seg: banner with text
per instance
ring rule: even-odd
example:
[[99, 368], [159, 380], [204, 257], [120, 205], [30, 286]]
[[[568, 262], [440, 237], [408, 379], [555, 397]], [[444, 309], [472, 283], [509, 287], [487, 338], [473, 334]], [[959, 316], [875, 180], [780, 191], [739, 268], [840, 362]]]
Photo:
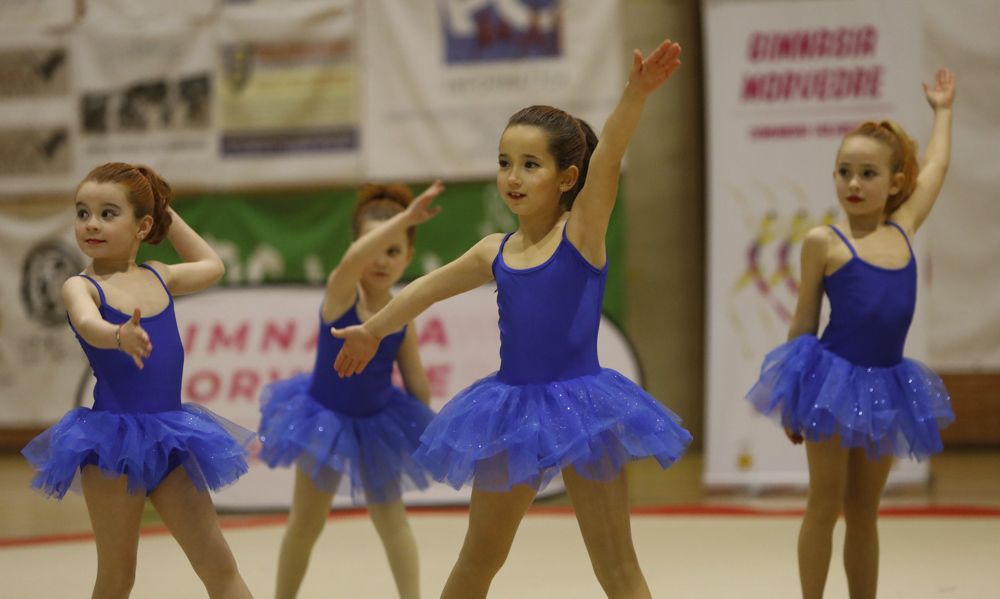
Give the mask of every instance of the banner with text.
[[431, 177], [468, 178], [489, 176], [495, 172], [498, 139], [509, 116], [521, 108], [533, 104], [551, 104], [586, 120], [598, 131], [620, 95], [629, 59], [623, 51], [619, 0], [546, 0], [424, 1], [402, 0], [377, 0], [366, 3], [366, 77], [365, 156], [367, 170], [373, 178], [427, 179]]
[[[706, 461], [703, 475], [706, 485], [804, 484], [808, 481], [804, 450], [791, 446], [774, 421], [757, 415], [743, 398], [756, 379], [765, 353], [785, 341], [797, 297], [798, 257], [802, 240], [810, 228], [842, 219], [831, 177], [841, 136], [862, 120], [893, 118], [916, 133], [915, 119], [929, 119], [921, 87], [921, 25], [918, 14], [903, 0], [858, 1], [734, 2], [705, 1], [705, 38], [709, 110], [708, 331], [706, 366]], [[926, 338], [920, 308], [911, 331], [906, 354], [922, 359]], [[901, 461], [893, 475], [893, 482], [925, 480], [927, 466]], [[927, 265], [918, 245], [920, 268]]]

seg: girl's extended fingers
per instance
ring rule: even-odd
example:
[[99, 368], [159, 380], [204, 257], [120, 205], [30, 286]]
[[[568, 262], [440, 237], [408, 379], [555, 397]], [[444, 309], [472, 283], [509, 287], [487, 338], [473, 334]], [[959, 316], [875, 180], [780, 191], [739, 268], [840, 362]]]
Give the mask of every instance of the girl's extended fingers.
[[351, 360], [350, 356], [344, 356], [344, 359], [337, 368], [337, 374], [339, 374], [341, 379], [350, 375], [351, 369]]

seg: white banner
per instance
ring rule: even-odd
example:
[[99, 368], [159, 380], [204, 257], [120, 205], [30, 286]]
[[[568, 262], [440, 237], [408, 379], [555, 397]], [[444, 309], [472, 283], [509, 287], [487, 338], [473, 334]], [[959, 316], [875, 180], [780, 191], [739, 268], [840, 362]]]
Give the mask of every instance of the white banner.
[[1000, 372], [1000, 255], [1000, 237], [995, 230], [1000, 214], [1000, 169], [995, 167], [1000, 136], [1000, 104], [994, 100], [1000, 95], [1000, 37], [996, 34], [1000, 20], [1000, 2], [965, 2], [943, 3], [936, 0], [921, 0], [926, 44], [924, 60], [926, 74], [941, 66], [948, 66], [956, 72], [957, 82], [953, 129], [952, 160], [944, 187], [926, 227], [931, 241], [934, 283], [930, 291], [930, 365], [953, 372]]
[[[319, 307], [322, 297], [321, 287], [273, 287], [218, 289], [178, 300], [177, 306], [178, 320], [186, 354], [182, 401], [198, 403], [249, 429], [259, 429], [259, 398], [262, 387], [273, 380], [312, 370], [319, 327]], [[499, 337], [495, 288], [486, 286], [436, 304], [416, 319], [421, 358], [431, 386], [432, 408], [437, 411], [453, 396], [473, 382], [499, 369]], [[240, 481], [216, 494], [216, 506], [233, 509], [267, 509], [289, 507], [295, 474], [292, 468], [271, 469], [255, 458], [251, 462], [251, 470]], [[639, 365], [624, 335], [606, 318], [601, 326], [598, 344], [601, 363], [639, 382]], [[462, 503], [468, 500], [470, 489], [459, 491], [437, 483], [425, 492], [408, 492], [404, 498], [410, 504]], [[80, 404], [91, 405], [93, 382], [81, 389]], [[547, 486], [546, 495], [562, 490], [561, 480]], [[349, 505], [349, 500], [338, 496], [334, 505]]]
[[219, 53], [221, 62], [218, 86], [220, 124], [218, 145], [220, 173], [228, 184], [331, 182], [346, 183], [364, 179], [360, 170], [360, 145], [359, 68], [354, 1], [346, 0], [304, 0], [296, 2], [251, 4], [244, 6], [226, 6], [222, 12]]
[[216, 66], [213, 30], [208, 24], [182, 19], [148, 19], [140, 20], [97, 18], [89, 14], [73, 32], [79, 140], [76, 146], [78, 180], [97, 164], [112, 161], [150, 164], [174, 186], [211, 182], [216, 153], [216, 140], [212, 110]]
[[10, 33], [21, 34], [28, 32], [50, 32], [71, 26], [76, 18], [77, 8], [77, 0], [0, 0], [0, 32], [5, 37]]
[[[705, 1], [705, 41], [708, 79], [709, 161], [708, 336], [706, 363], [707, 424], [704, 481], [707, 485], [805, 484], [808, 478], [804, 450], [791, 446], [775, 422], [756, 414], [743, 398], [756, 379], [765, 353], [785, 341], [797, 295], [798, 259], [802, 238], [811, 227], [841, 219], [831, 176], [841, 136], [862, 120], [892, 118], [914, 131], [916, 119], [929, 119], [921, 89], [921, 25], [918, 14], [904, 0], [777, 2], [729, 2]], [[908, 354], [922, 359], [925, 340], [922, 307], [916, 316], [906, 349]], [[900, 461], [890, 481], [924, 481], [927, 465]], [[918, 247], [922, 287], [926, 283], [927, 263]]]
[[[79, 143], [75, 144], [77, 180], [98, 163], [115, 160], [151, 164], [176, 188], [194, 187], [214, 189], [235, 186], [344, 182], [359, 180], [359, 91], [354, 4], [348, 0], [305, 0], [295, 3], [216, 7], [210, 3], [185, 5], [184, 11], [158, 16], [153, 5], [138, 5], [124, 11], [117, 1], [98, 4], [72, 33], [76, 88], [72, 112], [78, 121]], [[73, 188], [49, 178], [48, 190]]]
[[66, 278], [83, 270], [86, 260], [77, 247], [73, 232], [73, 210], [69, 203], [37, 200], [30, 203], [0, 204], [0, 308], [0, 426], [7, 428], [32, 427], [47, 425], [59, 419], [72, 404], [84, 379], [86, 359], [68, 325], [61, 297], [62, 285]]
[[368, 174], [377, 179], [471, 178], [494, 175], [499, 136], [509, 116], [522, 107], [538, 103], [559, 106], [599, 128], [619, 97], [628, 63], [621, 36], [620, 2], [613, 0], [438, 0], [373, 0], [365, 3], [366, 65], [365, 157]]
[[10, 200], [23, 199], [20, 193], [72, 189], [76, 178], [72, 149], [75, 137], [75, 97], [72, 87], [72, 63], [67, 34], [31, 33], [23, 30], [0, 35], [0, 196]]

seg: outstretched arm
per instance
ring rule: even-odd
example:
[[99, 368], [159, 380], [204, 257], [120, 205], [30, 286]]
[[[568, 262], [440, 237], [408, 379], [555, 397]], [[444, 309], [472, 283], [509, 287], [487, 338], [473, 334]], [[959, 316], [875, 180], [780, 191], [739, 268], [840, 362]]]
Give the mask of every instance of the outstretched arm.
[[323, 306], [324, 319], [329, 320], [343, 313], [349, 308], [357, 293], [356, 287], [365, 268], [372, 259], [385, 249], [394, 235], [411, 227], [427, 221], [440, 211], [440, 207], [430, 207], [431, 202], [445, 189], [441, 181], [435, 181], [402, 212], [385, 221], [352, 243], [337, 266], [330, 274], [327, 280]]
[[891, 218], [912, 235], [919, 229], [933, 207], [943, 184], [950, 162], [952, 118], [952, 109], [955, 93], [955, 75], [946, 68], [937, 70], [933, 86], [923, 84], [925, 95], [934, 112], [934, 120], [931, 136], [927, 147], [914, 190], [909, 199], [895, 211]]
[[197, 292], [214, 284], [221, 278], [225, 271], [224, 263], [210, 245], [171, 208], [169, 208], [172, 220], [167, 237], [183, 262], [177, 264], [150, 263], [161, 275], [171, 293], [175, 295], [180, 295]]
[[603, 265], [605, 258], [605, 234], [616, 201], [621, 161], [639, 120], [647, 97], [664, 83], [680, 66], [681, 47], [668, 39], [663, 42], [644, 60], [639, 50], [634, 50], [633, 61], [627, 85], [618, 103], [606, 122], [597, 145], [591, 158], [585, 183], [574, 203], [569, 219], [567, 234], [571, 241], [592, 264]]
[[334, 367], [341, 376], [350, 376], [361, 372], [374, 355], [380, 341], [385, 335], [399, 329], [434, 303], [475, 288], [493, 279], [491, 267], [503, 235], [493, 234], [483, 239], [459, 258], [409, 284], [383, 308], [361, 325], [331, 330], [333, 336], [345, 339], [345, 343], [336, 359]]
[[99, 312], [98, 305], [99, 299], [96, 295], [96, 289], [82, 277], [69, 277], [62, 286], [62, 297], [70, 320], [79, 335], [92, 346], [103, 349], [118, 349], [128, 354], [139, 369], [143, 369], [143, 360], [149, 356], [152, 350], [152, 346], [148, 336], [138, 323], [141, 316], [140, 310], [136, 308], [131, 319], [124, 324], [116, 325], [105, 321]]

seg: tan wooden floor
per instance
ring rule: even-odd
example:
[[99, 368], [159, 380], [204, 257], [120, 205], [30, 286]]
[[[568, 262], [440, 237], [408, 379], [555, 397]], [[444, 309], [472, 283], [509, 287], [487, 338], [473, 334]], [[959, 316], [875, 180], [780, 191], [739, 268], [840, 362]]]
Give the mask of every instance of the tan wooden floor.
[[[693, 453], [664, 473], [651, 462], [634, 463], [629, 470], [635, 541], [643, 568], [656, 597], [765, 598], [797, 596], [795, 542], [803, 499], [801, 491], [776, 491], [749, 497], [738, 491], [707, 494], [700, 485], [701, 456]], [[932, 483], [926, 487], [893, 489], [882, 505], [904, 513], [881, 518], [882, 553], [881, 597], [972, 599], [1000, 597], [1000, 451], [947, 452], [932, 461]], [[87, 597], [93, 580], [95, 557], [83, 500], [74, 494], [57, 503], [26, 488], [31, 471], [16, 454], [0, 456], [0, 597]], [[523, 522], [508, 562], [494, 583], [491, 598], [575, 598], [602, 597], [565, 496], [544, 500]], [[364, 515], [335, 513], [320, 540], [301, 597], [381, 598], [395, 596], [387, 565], [373, 530]], [[206, 596], [178, 547], [168, 535], [162, 533], [154, 511], [149, 509], [140, 546], [139, 567], [133, 598], [200, 597]], [[284, 524], [283, 515], [225, 514], [225, 534], [256, 597], [271, 597], [274, 580], [274, 563]], [[422, 586], [425, 597], [436, 597], [457, 554], [466, 525], [462, 509], [416, 510], [411, 518], [421, 552]], [[832, 565], [827, 597], [846, 597], [846, 585], [838, 557]], [[948, 507], [979, 508], [956, 516], [943, 511]], [[722, 516], [723, 508], [745, 509], [749, 515]], [[842, 531], [838, 528], [836, 554], [842, 544]]]

